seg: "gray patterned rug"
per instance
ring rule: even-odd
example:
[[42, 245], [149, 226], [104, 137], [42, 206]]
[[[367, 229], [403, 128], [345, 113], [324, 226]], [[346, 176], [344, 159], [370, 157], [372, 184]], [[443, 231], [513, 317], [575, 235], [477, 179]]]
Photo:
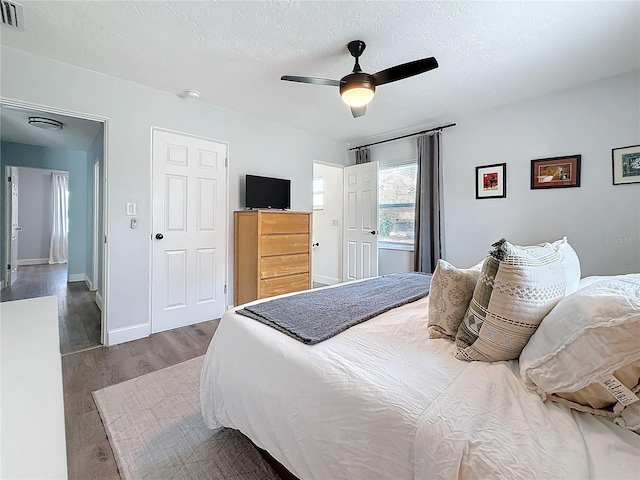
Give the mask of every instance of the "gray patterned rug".
[[203, 357], [199, 357], [92, 393], [107, 433], [121, 475], [125, 480], [154, 479], [197, 479], [278, 480], [277, 476], [246, 437], [237, 431], [229, 429], [209, 430], [203, 423], [200, 411], [199, 380]]

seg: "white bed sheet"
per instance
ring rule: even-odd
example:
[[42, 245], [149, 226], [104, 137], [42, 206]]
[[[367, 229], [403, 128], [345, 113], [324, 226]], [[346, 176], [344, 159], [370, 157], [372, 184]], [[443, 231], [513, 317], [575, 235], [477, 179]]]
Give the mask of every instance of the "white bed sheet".
[[640, 436], [604, 420], [551, 403], [542, 403], [538, 396], [526, 390], [519, 378], [517, 362], [467, 363], [453, 358], [454, 345], [446, 340], [428, 340], [427, 331], [428, 297], [378, 316], [317, 345], [308, 346], [256, 321], [229, 311], [223, 317], [207, 353], [201, 377], [202, 416], [210, 429], [222, 426], [239, 429], [301, 479], [340, 479], [563, 478], [640, 478]]

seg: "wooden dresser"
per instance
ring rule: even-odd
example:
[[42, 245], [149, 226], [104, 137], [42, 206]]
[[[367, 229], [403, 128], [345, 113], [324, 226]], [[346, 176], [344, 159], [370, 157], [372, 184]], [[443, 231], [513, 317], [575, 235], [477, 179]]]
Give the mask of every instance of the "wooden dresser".
[[235, 267], [234, 304], [238, 305], [254, 300], [311, 288], [311, 227], [312, 221], [311, 212], [259, 211], [235, 211]]

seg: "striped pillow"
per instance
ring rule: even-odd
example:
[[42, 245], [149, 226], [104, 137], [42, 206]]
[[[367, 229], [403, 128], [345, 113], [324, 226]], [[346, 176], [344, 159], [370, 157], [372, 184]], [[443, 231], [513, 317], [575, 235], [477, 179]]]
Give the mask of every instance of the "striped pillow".
[[493, 245], [484, 264], [469, 307], [456, 335], [457, 359], [468, 361], [494, 361], [516, 359], [542, 320], [565, 295], [565, 275], [558, 250], [549, 244], [529, 247], [516, 246], [503, 239]]

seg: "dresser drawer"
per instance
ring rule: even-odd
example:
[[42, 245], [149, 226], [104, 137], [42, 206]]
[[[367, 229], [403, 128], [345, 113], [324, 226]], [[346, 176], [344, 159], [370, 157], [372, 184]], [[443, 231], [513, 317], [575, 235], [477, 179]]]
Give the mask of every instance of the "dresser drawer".
[[260, 260], [260, 278], [265, 279], [309, 272], [309, 255], [305, 253], [306, 254], [285, 255], [266, 257], [262, 257]]
[[298, 234], [290, 235], [286, 235], [266, 235], [262, 236], [261, 247], [261, 255], [265, 256], [302, 253], [309, 253], [309, 234]]
[[307, 214], [285, 213], [265, 213], [261, 215], [261, 234], [298, 233], [309, 233], [309, 221], [310, 216]]
[[309, 276], [308, 272], [303, 274], [294, 275], [283, 277], [266, 279], [260, 281], [260, 298], [263, 298], [299, 291], [310, 289]]

